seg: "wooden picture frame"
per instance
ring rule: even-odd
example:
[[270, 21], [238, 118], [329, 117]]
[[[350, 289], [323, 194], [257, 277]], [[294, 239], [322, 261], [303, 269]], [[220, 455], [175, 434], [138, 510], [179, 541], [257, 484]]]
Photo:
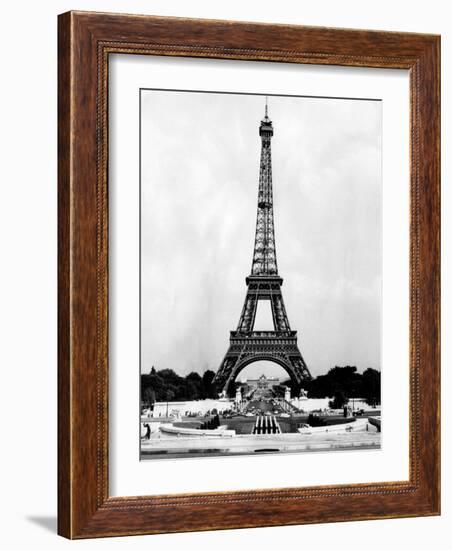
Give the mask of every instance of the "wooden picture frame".
[[[58, 407], [58, 533], [68, 538], [79, 538], [312, 523], [432, 515], [440, 514], [440, 209], [440, 38], [434, 35], [217, 21], [81, 12], [69, 12], [59, 16], [58, 65], [58, 207], [59, 211], [58, 276]], [[410, 76], [411, 140], [410, 159], [410, 432], [409, 481], [264, 490], [135, 497], [110, 497], [108, 487], [108, 118], [108, 61], [110, 53], [199, 57], [362, 67], [408, 69]]]

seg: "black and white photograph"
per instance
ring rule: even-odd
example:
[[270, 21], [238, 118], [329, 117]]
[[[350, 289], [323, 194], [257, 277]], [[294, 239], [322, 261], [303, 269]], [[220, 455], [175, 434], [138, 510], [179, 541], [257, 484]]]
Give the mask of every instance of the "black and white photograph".
[[226, 92], [140, 89], [140, 460], [175, 458], [364, 450], [381, 448], [381, 402], [382, 196], [381, 147], [382, 101], [356, 98], [266, 95]]

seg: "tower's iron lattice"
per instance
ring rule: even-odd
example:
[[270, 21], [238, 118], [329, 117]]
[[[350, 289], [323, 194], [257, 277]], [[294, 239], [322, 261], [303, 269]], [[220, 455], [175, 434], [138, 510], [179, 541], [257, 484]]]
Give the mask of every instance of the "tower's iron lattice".
[[[248, 364], [261, 360], [275, 362], [285, 369], [294, 383], [299, 388], [303, 381], [312, 378], [298, 346], [296, 331], [291, 330], [286, 311], [281, 290], [283, 280], [278, 274], [274, 228], [271, 150], [271, 141], [273, 134], [273, 125], [268, 116], [268, 107], [266, 102], [264, 119], [260, 123], [261, 150], [256, 229], [253, 257], [250, 276], [246, 278], [247, 292], [237, 329], [231, 332], [229, 348], [216, 374], [214, 381], [218, 387], [227, 393], [229, 385]], [[259, 300], [270, 300], [274, 331], [254, 331], [254, 324]]]

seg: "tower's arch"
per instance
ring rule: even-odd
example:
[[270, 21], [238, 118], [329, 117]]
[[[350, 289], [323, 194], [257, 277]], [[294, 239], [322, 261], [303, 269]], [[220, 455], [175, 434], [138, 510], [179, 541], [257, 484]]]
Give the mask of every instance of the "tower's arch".
[[276, 364], [284, 369], [284, 370], [289, 376], [295, 388], [299, 386], [299, 382], [290, 363], [283, 358], [271, 355], [261, 354], [263, 355], [254, 355], [246, 358], [237, 363], [233, 368], [227, 380], [223, 389], [227, 394], [230, 386], [237, 378], [241, 372], [248, 366], [256, 362], [267, 361]]

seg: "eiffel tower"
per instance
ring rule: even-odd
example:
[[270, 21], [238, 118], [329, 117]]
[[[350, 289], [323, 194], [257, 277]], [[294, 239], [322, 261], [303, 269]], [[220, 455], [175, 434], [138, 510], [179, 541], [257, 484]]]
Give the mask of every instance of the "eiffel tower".
[[[231, 331], [229, 348], [214, 378], [214, 384], [227, 395], [229, 384], [235, 380], [241, 370], [251, 363], [264, 360], [277, 363], [286, 370], [295, 386], [299, 389], [303, 381], [311, 379], [310, 373], [298, 347], [296, 331], [291, 330], [286, 312], [281, 289], [283, 280], [278, 274], [274, 230], [271, 152], [271, 139], [273, 135], [272, 121], [268, 118], [268, 105], [266, 100], [264, 119], [260, 123], [259, 133], [261, 140], [261, 153], [255, 242], [251, 273], [246, 279], [247, 291], [237, 330]], [[259, 300], [270, 300], [274, 331], [255, 331], [254, 327], [257, 307]]]

